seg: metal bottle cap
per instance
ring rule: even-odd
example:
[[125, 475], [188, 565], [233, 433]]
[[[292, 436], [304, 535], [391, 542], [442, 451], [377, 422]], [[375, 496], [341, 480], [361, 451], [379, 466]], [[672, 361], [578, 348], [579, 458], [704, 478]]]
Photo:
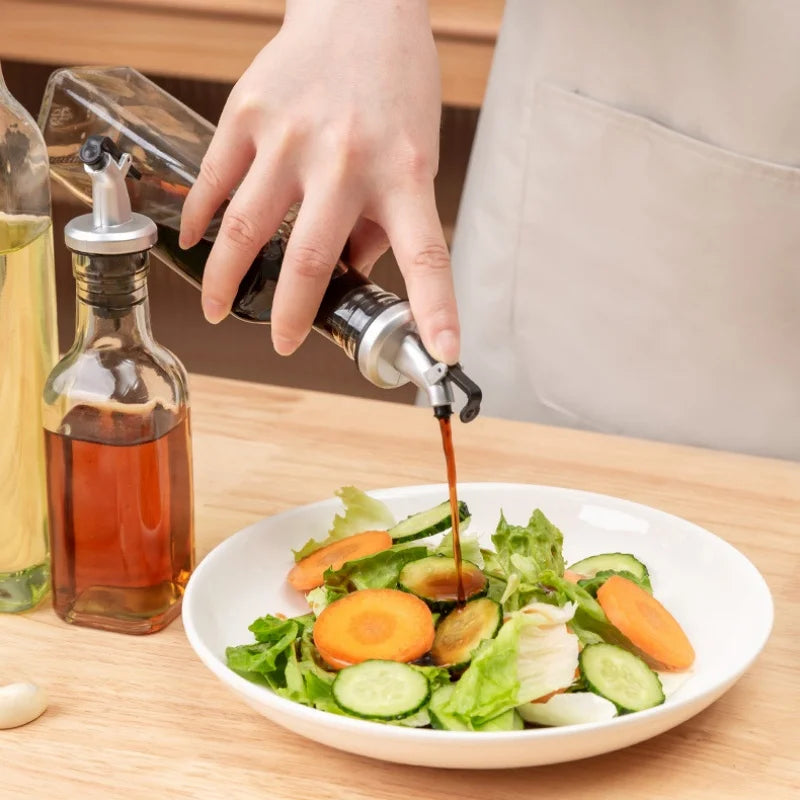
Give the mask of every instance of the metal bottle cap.
[[79, 153], [85, 169], [92, 179], [93, 213], [80, 216], [70, 221], [65, 228], [65, 243], [72, 251], [88, 254], [116, 255], [140, 252], [150, 249], [157, 242], [157, 227], [150, 218], [132, 211], [125, 180], [126, 176], [139, 177], [139, 173], [132, 167], [132, 160], [129, 154], [120, 152], [108, 137], [92, 136], [87, 139]]

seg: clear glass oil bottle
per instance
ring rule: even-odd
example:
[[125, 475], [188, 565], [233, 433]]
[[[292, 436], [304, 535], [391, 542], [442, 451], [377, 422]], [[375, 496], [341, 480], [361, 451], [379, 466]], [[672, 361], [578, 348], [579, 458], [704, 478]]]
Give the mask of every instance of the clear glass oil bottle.
[[77, 329], [74, 344], [49, 375], [44, 390], [44, 428], [51, 535], [53, 602], [57, 614], [68, 622], [125, 633], [140, 634], [157, 632], [178, 615], [183, 592], [194, 565], [192, 467], [187, 377], [179, 359], [156, 342], [151, 331], [147, 289], [149, 249], [155, 241], [156, 227], [149, 219], [131, 213], [124, 178], [131, 163], [98, 150], [97, 168], [86, 168], [97, 179], [93, 213], [73, 220], [64, 231], [72, 253], [77, 292]]
[[179, 361], [152, 338], [147, 297], [147, 253], [98, 257], [74, 254], [74, 271], [77, 283], [77, 330], [75, 344], [55, 368], [45, 386], [45, 439], [51, 532], [53, 601], [57, 615], [69, 622], [126, 633], [152, 633], [164, 627], [179, 613], [182, 595], [193, 566], [193, 507], [189, 409], [186, 376]]
[[41, 392], [47, 374], [55, 362], [57, 350], [53, 249], [47, 153], [43, 139], [33, 120], [8, 92], [0, 71], [0, 612], [24, 611], [37, 605], [47, 592], [49, 582], [47, 506], [46, 501], [44, 451], [41, 435]]

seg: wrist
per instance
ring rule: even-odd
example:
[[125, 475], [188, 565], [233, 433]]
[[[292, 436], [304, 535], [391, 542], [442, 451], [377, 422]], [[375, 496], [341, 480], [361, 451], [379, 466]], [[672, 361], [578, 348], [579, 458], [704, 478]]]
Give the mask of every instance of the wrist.
[[284, 22], [292, 22], [296, 18], [309, 14], [318, 19], [320, 15], [324, 16], [333, 15], [351, 17], [365, 24], [378, 19], [387, 17], [407, 21], [417, 19], [424, 20], [429, 27], [429, 0], [401, 0], [397, 3], [390, 0], [333, 0], [286, 0]]

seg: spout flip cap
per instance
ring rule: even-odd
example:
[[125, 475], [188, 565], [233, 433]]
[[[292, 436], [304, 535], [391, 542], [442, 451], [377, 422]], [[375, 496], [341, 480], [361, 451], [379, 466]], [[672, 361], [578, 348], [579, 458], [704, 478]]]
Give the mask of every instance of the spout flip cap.
[[71, 250], [85, 254], [116, 255], [135, 253], [145, 251], [153, 247], [157, 240], [157, 229], [155, 223], [146, 216], [132, 212], [125, 180], [126, 176], [139, 177], [139, 173], [132, 167], [130, 155], [119, 151], [108, 137], [93, 136], [88, 138], [79, 152], [86, 171], [91, 177], [93, 192], [93, 213], [80, 216], [70, 221], [65, 228], [65, 242]]

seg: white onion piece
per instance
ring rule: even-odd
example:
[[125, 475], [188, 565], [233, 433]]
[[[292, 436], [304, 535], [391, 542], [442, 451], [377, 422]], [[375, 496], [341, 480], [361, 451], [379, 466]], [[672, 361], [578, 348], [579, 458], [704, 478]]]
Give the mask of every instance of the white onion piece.
[[549, 726], [559, 726], [607, 721], [617, 716], [617, 710], [614, 704], [604, 698], [589, 692], [575, 692], [555, 695], [543, 703], [529, 703], [519, 706], [517, 710], [526, 722]]

